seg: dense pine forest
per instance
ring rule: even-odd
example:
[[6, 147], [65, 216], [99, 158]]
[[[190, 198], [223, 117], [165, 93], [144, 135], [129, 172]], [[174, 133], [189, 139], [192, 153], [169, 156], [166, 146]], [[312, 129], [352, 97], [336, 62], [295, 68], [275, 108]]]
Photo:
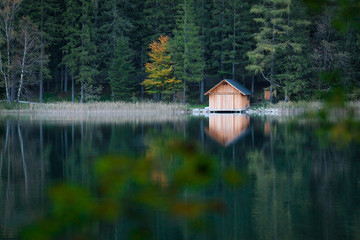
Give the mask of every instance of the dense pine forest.
[[80, 102], [114, 100], [134, 101], [148, 99], [196, 104], [207, 102], [204, 93], [221, 79], [235, 79], [254, 92], [254, 101], [260, 99], [264, 88], [277, 90], [277, 100], [316, 100], [340, 85], [349, 101], [360, 99], [360, 32], [358, 11], [360, 7], [356, 0], [336, 1], [325, 1], [318, 6], [311, 1], [291, 0], [90, 0], [0, 0], [0, 74], [1, 82], [0, 89], [2, 96], [8, 103], [23, 100], [42, 102], [61, 100]]

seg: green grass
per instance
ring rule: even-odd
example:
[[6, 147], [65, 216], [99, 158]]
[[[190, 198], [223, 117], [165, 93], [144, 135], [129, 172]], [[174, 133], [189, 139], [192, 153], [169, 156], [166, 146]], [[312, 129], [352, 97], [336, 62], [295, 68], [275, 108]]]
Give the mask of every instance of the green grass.
[[210, 106], [207, 104], [187, 104], [186, 107], [186, 109], [190, 110], [191, 109], [197, 108], [204, 109], [204, 108]]
[[5, 102], [7, 101], [4, 101], [0, 103], [0, 111], [3, 110], [25, 110], [30, 109], [30, 104], [26, 103], [19, 103], [17, 104], [14, 102], [11, 103], [9, 107], [7, 103]]
[[317, 109], [322, 107], [322, 103], [321, 102], [311, 101], [303, 101], [291, 102], [287, 102], [281, 101], [273, 104], [268, 101], [265, 101], [252, 105], [251, 106], [252, 109], [267, 108], [285, 109], [294, 107], [294, 108], [313, 109]]
[[47, 92], [43, 94], [43, 102], [46, 103], [62, 102], [67, 101], [71, 101], [71, 92], [63, 93], [65, 92], [59, 93]]

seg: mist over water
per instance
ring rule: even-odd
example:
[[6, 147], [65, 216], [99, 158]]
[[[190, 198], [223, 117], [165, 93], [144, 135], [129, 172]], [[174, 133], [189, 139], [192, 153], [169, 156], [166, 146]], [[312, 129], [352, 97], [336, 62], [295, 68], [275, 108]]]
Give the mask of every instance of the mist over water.
[[[339, 147], [320, 137], [317, 131], [322, 127], [315, 121], [299, 121], [283, 118], [274, 119], [254, 118], [243, 115], [211, 115], [207, 118], [196, 118], [154, 119], [147, 121], [127, 118], [125, 122], [116, 118], [112, 121], [93, 121], [89, 118], [68, 119], [64, 122], [57, 118], [53, 119], [5, 117], [0, 119], [0, 239], [18, 239], [22, 228], [47, 213], [49, 205], [48, 189], [61, 182], [78, 185], [90, 190], [94, 188], [95, 180], [93, 166], [101, 157], [108, 155], [124, 155], [134, 158], [142, 157], [161, 148], [156, 139], [192, 141], [216, 161], [215, 166], [219, 169], [234, 168], [242, 174], [242, 183], [235, 186], [226, 185], [222, 180], [215, 181], [211, 187], [199, 188], [196, 192], [185, 189], [181, 198], [186, 200], [195, 195], [200, 199], [218, 199], [224, 206], [221, 211], [205, 213], [197, 222], [166, 215], [162, 212], [150, 213], [144, 210], [132, 209], [131, 217], [124, 217], [114, 223], [100, 224], [93, 230], [95, 239], [132, 239], [131, 231], [136, 217], [144, 218], [149, 226], [150, 239], [327, 239], [354, 239], [360, 236], [360, 175], [359, 146], [354, 143]], [[166, 177], [178, 163], [174, 161], [167, 161], [168, 167], [163, 167], [160, 162], [157, 169], [153, 169], [151, 178], [161, 182], [162, 187], [169, 184]]]

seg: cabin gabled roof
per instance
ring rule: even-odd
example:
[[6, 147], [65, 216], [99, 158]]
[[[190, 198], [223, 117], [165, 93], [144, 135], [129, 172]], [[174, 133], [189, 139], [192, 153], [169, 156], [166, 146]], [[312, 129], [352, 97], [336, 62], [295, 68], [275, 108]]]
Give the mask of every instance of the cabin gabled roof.
[[212, 91], [222, 84], [224, 81], [231, 85], [233, 87], [244, 95], [246, 96], [249, 95], [253, 95], [253, 93], [241, 84], [238, 82], [234, 80], [230, 79], [225, 79], [221, 81], [207, 92], [203, 95], [208, 95]]

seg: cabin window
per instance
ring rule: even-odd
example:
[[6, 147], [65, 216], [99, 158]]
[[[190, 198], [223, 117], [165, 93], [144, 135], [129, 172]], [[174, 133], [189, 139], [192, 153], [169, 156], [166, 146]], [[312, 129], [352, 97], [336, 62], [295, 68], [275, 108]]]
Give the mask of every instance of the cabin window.
[[225, 82], [224, 81], [222, 85], [227, 85], [229, 84]]

